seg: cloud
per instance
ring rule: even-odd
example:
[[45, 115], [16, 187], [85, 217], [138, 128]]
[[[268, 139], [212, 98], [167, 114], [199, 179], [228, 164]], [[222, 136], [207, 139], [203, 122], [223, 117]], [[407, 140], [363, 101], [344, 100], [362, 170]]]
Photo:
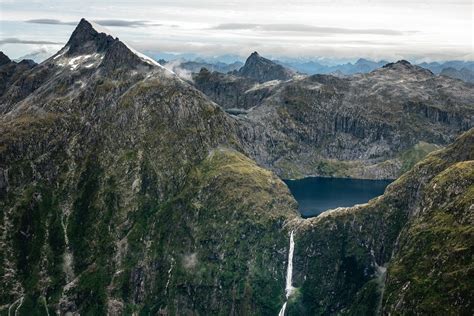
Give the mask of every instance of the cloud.
[[44, 44], [59, 45], [63, 45], [64, 43], [48, 41], [40, 40], [27, 40], [16, 38], [7, 38], [3, 39], [0, 39], [0, 45], [9, 44]]
[[174, 61], [167, 62], [165, 66], [165, 68], [170, 69], [182, 79], [193, 82], [192, 73], [191, 71], [186, 69], [182, 67], [182, 61], [180, 60], [172, 60]]
[[161, 26], [161, 24], [151, 23], [149, 21], [139, 20], [130, 20], [132, 21], [126, 20], [95, 20], [94, 22], [104, 26], [128, 27], [140, 27], [157, 26]]
[[283, 32], [306, 33], [310, 33], [322, 35], [341, 34], [363, 34], [386, 35], [402, 35], [406, 33], [400, 31], [388, 29], [356, 29], [348, 28], [328, 27], [324, 27], [302, 24], [263, 24], [241, 23], [224, 23], [211, 28], [215, 30], [248, 30], [268, 32]]
[[28, 23], [41, 24], [60, 25], [75, 25], [78, 23], [76, 22], [68, 22], [55, 19], [32, 19], [30, 20], [24, 21]]
[[[93, 21], [103, 26], [127, 27], [134, 28], [139, 27], [160, 26], [161, 24], [152, 23], [148, 21], [144, 20], [131, 20], [109, 19], [102, 20], [95, 20]], [[24, 22], [31, 23], [39, 24], [60, 25], [77, 25], [78, 22], [67, 21], [63, 21], [55, 19], [32, 19]]]

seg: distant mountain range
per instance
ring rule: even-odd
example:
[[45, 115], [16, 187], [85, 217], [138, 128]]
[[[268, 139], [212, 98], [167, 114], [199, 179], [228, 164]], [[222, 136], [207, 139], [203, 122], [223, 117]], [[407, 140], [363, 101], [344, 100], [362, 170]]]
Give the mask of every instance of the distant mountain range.
[[[390, 62], [385, 60], [375, 61], [363, 58], [359, 58], [356, 62], [346, 62], [328, 59], [314, 59], [316, 60], [307, 59], [281, 58], [283, 59], [268, 59], [293, 71], [308, 75], [317, 74], [330, 74], [341, 77], [358, 73], [367, 73], [383, 66]], [[185, 77], [190, 77], [190, 73], [198, 73], [203, 67], [212, 72], [216, 71], [221, 73], [225, 73], [240, 69], [244, 64], [240, 56], [231, 54], [213, 57], [204, 57], [191, 53], [176, 54], [168, 53], [149, 53], [150, 56], [162, 64], [178, 73], [186, 73]], [[435, 74], [440, 74], [472, 83], [474, 74], [474, 61], [454, 61], [436, 62], [424, 62], [415, 64], [430, 70]], [[24, 59], [32, 60], [38, 64], [50, 57], [54, 52], [50, 49], [42, 48], [15, 59], [14, 61], [19, 62]]]
[[302, 73], [310, 74], [323, 74], [340, 73], [344, 74], [365, 73], [372, 71], [383, 66], [389, 62], [387, 61], [377, 61], [379, 62], [371, 61], [366, 59], [360, 58], [354, 63], [346, 63], [334, 65], [328, 65], [320, 63], [316, 61], [299, 62], [295, 61], [291, 62], [283, 62], [275, 61], [287, 66], [296, 70]]
[[460, 69], [456, 69], [452, 67], [448, 67], [443, 69], [440, 74], [441, 75], [453, 78], [459, 79], [466, 82], [473, 83], [474, 83], [474, 73], [473, 69], [469, 69], [464, 67]]

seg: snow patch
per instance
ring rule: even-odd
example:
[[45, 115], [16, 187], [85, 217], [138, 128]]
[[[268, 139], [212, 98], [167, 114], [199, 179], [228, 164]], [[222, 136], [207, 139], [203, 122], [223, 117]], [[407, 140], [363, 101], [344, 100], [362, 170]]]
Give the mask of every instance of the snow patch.
[[273, 80], [262, 83], [254, 85], [254, 86], [246, 91], [244, 92], [246, 93], [254, 91], [265, 88], [270, 87], [276, 86], [277, 85], [281, 83], [281, 81], [279, 80]]
[[96, 66], [98, 66], [100, 62], [104, 57], [103, 55], [98, 53], [94, 54], [90, 54], [77, 56], [72, 58], [63, 57], [63, 52], [53, 58], [58, 66], [64, 67], [68, 67], [72, 70], [76, 70], [81, 64], [87, 63], [86, 68], [90, 68]]
[[[147, 63], [161, 68], [173, 74], [174, 74], [172, 71], [164, 67], [156, 61], [153, 59], [139, 52], [125, 42], [121, 40], [122, 43], [133, 53], [141, 59]], [[103, 33], [107, 35], [111, 36], [114, 38], [118, 38], [118, 37], [114, 35], [111, 31], [104, 27], [94, 22], [89, 22], [93, 28], [94, 29], [99, 33]]]

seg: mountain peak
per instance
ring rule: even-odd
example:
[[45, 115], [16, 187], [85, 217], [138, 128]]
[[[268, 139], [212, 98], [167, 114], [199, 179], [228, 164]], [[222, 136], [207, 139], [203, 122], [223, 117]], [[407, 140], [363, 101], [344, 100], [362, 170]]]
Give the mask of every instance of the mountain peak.
[[115, 38], [108, 33], [105, 29], [92, 22], [87, 21], [86, 19], [82, 18], [76, 28], [73, 32], [69, 40], [66, 45], [68, 48], [68, 54], [87, 54], [101, 52], [105, 51], [108, 48], [116, 41], [118, 41], [118, 38]]
[[381, 69], [391, 70], [396, 72], [399, 73], [409, 73], [428, 76], [432, 76], [434, 74], [429, 70], [424, 68], [417, 65], [412, 65], [409, 61], [405, 60], [399, 60], [399, 61], [386, 64]]
[[369, 63], [373, 63], [373, 62], [367, 59], [363, 58], [359, 58], [356, 62], [355, 64], [362, 64]]
[[[71, 65], [71, 69], [75, 69], [78, 64], [87, 62], [89, 66], [94, 65], [98, 66], [101, 59], [103, 65], [111, 67], [111, 69], [128, 65], [132, 67], [143, 64], [165, 68], [151, 58], [137, 51], [122, 41], [106, 28], [98, 24], [82, 18], [72, 34], [69, 40], [64, 48], [52, 57], [53, 62], [63, 65]], [[62, 60], [70, 58], [74, 56], [73, 60]]]
[[10, 58], [1, 51], [0, 52], [0, 66], [1, 66], [10, 62], [11, 62]]
[[254, 58], [261, 57], [257, 51], [255, 51], [247, 58]]
[[393, 68], [393, 69], [402, 67], [405, 68], [409, 68], [414, 67], [411, 63], [406, 60], [400, 60], [396, 62], [389, 63], [383, 66], [383, 68]]
[[259, 55], [258, 52], [255, 51], [248, 57], [244, 65], [238, 72], [242, 76], [254, 79], [260, 82], [264, 82], [274, 80], [288, 80], [293, 76], [293, 72], [285, 67]]

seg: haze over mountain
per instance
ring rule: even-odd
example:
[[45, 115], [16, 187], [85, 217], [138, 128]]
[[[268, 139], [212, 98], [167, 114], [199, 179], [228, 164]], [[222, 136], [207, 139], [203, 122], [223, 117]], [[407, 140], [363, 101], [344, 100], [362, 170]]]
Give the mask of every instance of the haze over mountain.
[[463, 81], [471, 83], [474, 83], [474, 70], [466, 68], [461, 68], [460, 70], [450, 67], [446, 68], [442, 68], [444, 69], [440, 72], [440, 75], [462, 80]]
[[[368, 73], [339, 78], [331, 75], [302, 75], [254, 53], [240, 69], [226, 74], [202, 69], [187, 80], [136, 50], [98, 24], [81, 19], [64, 47], [42, 63], [14, 62], [0, 53], [0, 261], [0, 313], [10, 315], [52, 314], [93, 315], [318, 315], [469, 314], [473, 309], [474, 285], [469, 280], [472, 272], [474, 180], [474, 85], [437, 74], [401, 59]], [[280, 177], [298, 177], [308, 175], [378, 178], [397, 178], [381, 196], [361, 205], [328, 211], [317, 217], [304, 220], [297, 211], [297, 203]]]

